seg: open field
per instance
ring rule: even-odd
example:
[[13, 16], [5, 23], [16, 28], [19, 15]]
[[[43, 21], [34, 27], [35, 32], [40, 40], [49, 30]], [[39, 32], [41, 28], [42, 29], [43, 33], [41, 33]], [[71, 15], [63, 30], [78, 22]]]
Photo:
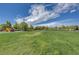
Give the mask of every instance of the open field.
[[9, 54], [14, 55], [14, 54], [23, 55], [38, 55], [40, 54], [45, 55], [49, 55], [49, 54], [51, 55], [56, 54], [63, 55], [68, 54], [66, 55], [71, 54], [79, 54], [79, 32], [75, 32], [63, 31], [31, 31], [27, 32], [14, 32], [4, 33], [6, 32], [2, 33], [0, 31], [0, 54], [4, 54], [9, 55]]

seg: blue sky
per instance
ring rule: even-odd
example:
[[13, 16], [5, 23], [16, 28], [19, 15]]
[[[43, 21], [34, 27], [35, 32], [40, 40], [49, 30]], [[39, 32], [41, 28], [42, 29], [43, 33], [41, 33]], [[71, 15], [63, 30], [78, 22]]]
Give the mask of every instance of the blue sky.
[[17, 18], [26, 17], [28, 14], [29, 16], [28, 11], [30, 7], [30, 5], [28, 4], [21, 4], [17, 3], [19, 4], [13, 4], [15, 3], [11, 4], [13, 3], [7, 4], [3, 3], [5, 4], [0, 4], [0, 23], [5, 23], [6, 20], [10, 20], [12, 22], [10, 23], [15, 23], [16, 18], [19, 17]]
[[2, 4], [4, 3], [0, 4], [0, 24], [7, 22], [5, 21], [8, 20], [13, 24], [16, 22], [19, 23], [23, 21], [24, 20], [26, 22], [31, 24], [35, 26], [45, 26], [43, 25], [47, 26], [51, 26], [62, 25], [79, 25], [79, 4], [76, 4], [74, 3], [75, 4], [71, 3], [72, 4], [66, 3], [62, 3], [64, 4], [60, 3], [61, 4], [55, 3], [53, 3], [49, 4], [51, 3], [46, 4], [48, 3], [44, 4], [46, 3], [42, 4], [33, 4], [27, 3], [29, 4], [25, 3], [15, 3], [17, 4], [13, 3], [9, 3], [5, 4], [6, 3]]

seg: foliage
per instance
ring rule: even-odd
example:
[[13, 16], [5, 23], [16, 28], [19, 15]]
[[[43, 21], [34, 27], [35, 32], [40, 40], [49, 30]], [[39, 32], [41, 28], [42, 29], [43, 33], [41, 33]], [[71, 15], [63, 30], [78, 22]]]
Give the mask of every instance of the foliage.
[[16, 23], [12, 26], [16, 29], [14, 30], [25, 31], [29, 31], [33, 30], [33, 27], [30, 23], [30, 25], [25, 22], [20, 22], [22, 23], [17, 24], [19, 23]]
[[28, 31], [32, 31], [33, 30], [33, 26], [30, 24], [28, 24]]
[[[59, 26], [52, 27], [44, 26], [38, 26], [34, 27], [30, 24], [27, 24], [27, 23], [23, 21], [24, 22], [19, 23], [18, 25], [17, 21], [13, 26], [13, 28], [17, 31], [25, 31], [38, 30], [48, 30], [61, 31], [59, 30], [66, 31], [72, 31], [79, 30], [79, 26], [77, 25], [76, 25], [72, 26], [74, 25], [68, 26], [63, 25]], [[6, 23], [5, 24], [1, 24], [2, 29], [6, 29], [6, 27], [11, 28], [12, 28], [11, 22], [10, 21], [6, 21]]]
[[9, 27], [11, 27], [11, 22], [7, 20], [6, 22], [6, 26]]
[[29, 30], [28, 29], [28, 24], [24, 22], [23, 21], [20, 25], [20, 30], [25, 31]]
[[46, 26], [38, 26], [33, 29], [35, 30], [47, 30], [49, 28]]
[[0, 23], [0, 28], [1, 30], [2, 26]]
[[[65, 26], [64, 25], [60, 26], [56, 27], [58, 26], [54, 27], [51, 28], [53, 30], [57, 30], [68, 31], [72, 31], [79, 30], [79, 26], [75, 25], [76, 26]], [[49, 28], [49, 29], [50, 29], [50, 28]]]
[[20, 25], [16, 22], [13, 26], [14, 29], [16, 30], [20, 30]]

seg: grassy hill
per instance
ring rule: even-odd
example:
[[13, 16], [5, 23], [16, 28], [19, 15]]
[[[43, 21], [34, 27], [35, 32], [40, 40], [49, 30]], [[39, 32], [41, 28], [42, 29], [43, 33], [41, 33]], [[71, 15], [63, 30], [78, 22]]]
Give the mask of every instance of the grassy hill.
[[5, 33], [1, 32], [0, 35], [0, 54], [8, 54], [6, 55], [11, 54], [12, 55], [13, 54], [17, 54], [21, 55], [25, 54], [30, 55], [28, 54], [32, 55], [30, 54], [34, 55], [37, 55], [42, 54], [47, 55], [51, 54], [49, 55], [56, 54], [62, 54], [60, 55], [64, 54], [62, 55], [67, 54], [79, 54], [79, 32], [75, 32], [63, 31], [32, 31], [28, 32], [9, 32], [7, 33], [3, 32]]

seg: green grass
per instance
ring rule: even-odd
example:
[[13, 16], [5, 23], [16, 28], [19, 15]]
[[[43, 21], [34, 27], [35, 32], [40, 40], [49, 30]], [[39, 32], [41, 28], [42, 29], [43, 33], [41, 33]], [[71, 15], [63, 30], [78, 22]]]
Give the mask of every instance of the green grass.
[[9, 54], [14, 55], [41, 55], [39, 54], [44, 55], [57, 55], [55, 54], [60, 55], [66, 55], [64, 54], [68, 55], [72, 54], [70, 55], [77, 54], [75, 55], [79, 54], [79, 32], [75, 32], [63, 31], [30, 31], [28, 32], [17, 32], [7, 33], [3, 32], [5, 33], [0, 33], [0, 54], [3, 55], [11, 55]]

